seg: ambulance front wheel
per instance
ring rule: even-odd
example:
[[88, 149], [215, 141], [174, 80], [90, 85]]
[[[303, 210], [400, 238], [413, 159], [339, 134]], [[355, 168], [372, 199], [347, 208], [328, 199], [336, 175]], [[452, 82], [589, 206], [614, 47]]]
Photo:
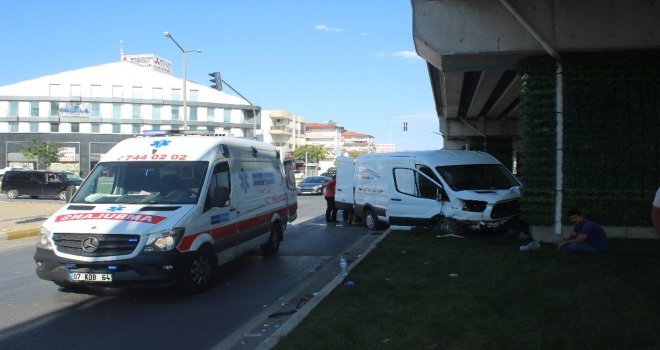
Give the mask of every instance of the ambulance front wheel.
[[184, 292], [189, 293], [195, 293], [203, 291], [211, 287], [218, 266], [217, 257], [214, 250], [211, 246], [207, 245], [202, 247], [196, 252], [194, 254], [185, 267], [183, 279], [178, 285], [178, 288]]
[[278, 223], [274, 223], [271, 227], [270, 234], [269, 238], [267, 242], [261, 246], [261, 248], [263, 255], [271, 255], [276, 253], [279, 249], [280, 242], [282, 238], [282, 228]]

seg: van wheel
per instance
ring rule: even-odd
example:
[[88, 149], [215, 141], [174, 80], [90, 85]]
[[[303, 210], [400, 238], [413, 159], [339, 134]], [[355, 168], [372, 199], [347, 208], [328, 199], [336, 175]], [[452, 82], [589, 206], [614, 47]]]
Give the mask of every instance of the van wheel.
[[377, 230], [382, 229], [383, 225], [379, 220], [376, 214], [371, 210], [367, 210], [364, 215], [364, 219], [365, 225], [366, 226], [368, 230]]
[[184, 292], [189, 294], [201, 292], [211, 287], [218, 266], [217, 257], [213, 249], [208, 246], [200, 247], [200, 250], [194, 253], [192, 257], [184, 267], [183, 280], [178, 284], [178, 288]]
[[264, 256], [269, 255], [275, 254], [279, 249], [280, 242], [282, 238], [282, 229], [279, 224], [275, 223], [271, 227], [270, 235], [268, 241], [260, 247]]
[[461, 225], [454, 220], [447, 218], [443, 218], [437, 223], [436, 227], [438, 234], [443, 235], [453, 235], [462, 236], [464, 233]]
[[60, 193], [59, 191], [58, 198], [61, 200], [66, 201], [67, 196], [67, 192], [65, 191], [61, 191]]
[[15, 189], [11, 189], [6, 192], [6, 196], [10, 199], [17, 199], [19, 196], [19, 192]]

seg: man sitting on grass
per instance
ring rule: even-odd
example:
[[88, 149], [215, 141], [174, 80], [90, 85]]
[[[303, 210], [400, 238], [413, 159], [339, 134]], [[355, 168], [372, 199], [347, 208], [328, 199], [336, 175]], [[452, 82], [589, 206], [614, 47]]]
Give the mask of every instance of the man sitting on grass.
[[586, 218], [580, 210], [571, 210], [568, 214], [570, 220], [574, 225], [573, 233], [567, 238], [559, 242], [558, 247], [558, 251], [569, 253], [604, 253], [608, 251], [608, 240], [605, 231], [600, 225], [593, 221]]

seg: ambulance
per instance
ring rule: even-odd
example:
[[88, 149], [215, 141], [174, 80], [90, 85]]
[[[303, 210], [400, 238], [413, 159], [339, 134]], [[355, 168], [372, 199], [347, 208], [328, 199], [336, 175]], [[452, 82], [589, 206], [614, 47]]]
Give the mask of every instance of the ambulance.
[[159, 133], [151, 137], [136, 137], [121, 141], [104, 156], [66, 204], [43, 223], [34, 257], [37, 276], [67, 289], [80, 286], [103, 287], [147, 285], [175, 285], [184, 291], [194, 293], [209, 288], [218, 266], [234, 259], [247, 251], [260, 249], [264, 255], [276, 254], [288, 223], [296, 219], [297, 205], [293, 162], [283, 160], [278, 150], [271, 144], [245, 139], [217, 136], [201, 136], [183, 132], [179, 134]]

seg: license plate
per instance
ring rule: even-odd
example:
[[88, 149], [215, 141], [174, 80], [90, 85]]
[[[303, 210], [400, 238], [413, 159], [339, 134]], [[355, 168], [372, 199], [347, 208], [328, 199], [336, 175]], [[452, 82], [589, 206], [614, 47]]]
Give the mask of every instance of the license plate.
[[70, 281], [75, 282], [112, 282], [112, 274], [92, 273], [82, 273], [70, 272]]

